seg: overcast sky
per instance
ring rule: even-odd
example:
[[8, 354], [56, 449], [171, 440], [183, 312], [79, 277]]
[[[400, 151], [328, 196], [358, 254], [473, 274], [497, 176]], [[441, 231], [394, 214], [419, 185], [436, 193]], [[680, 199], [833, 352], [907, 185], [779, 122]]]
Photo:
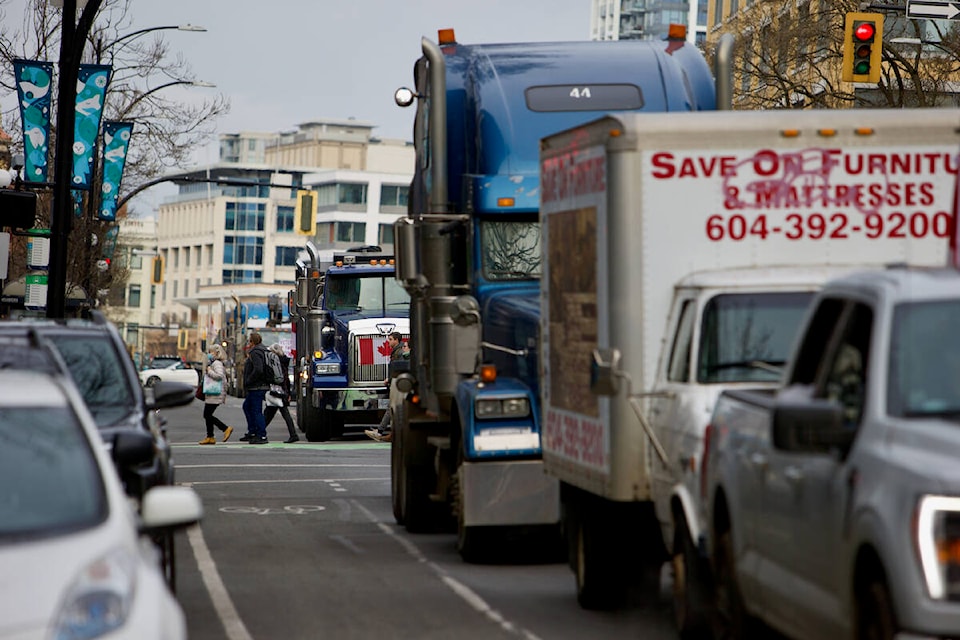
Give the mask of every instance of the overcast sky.
[[[171, 30], [163, 33], [173, 51], [181, 51], [199, 79], [217, 84], [217, 89], [191, 88], [191, 92], [219, 91], [231, 100], [231, 111], [219, 121], [218, 133], [292, 130], [300, 123], [321, 118], [355, 118], [373, 123], [375, 137], [411, 139], [413, 110], [396, 107], [392, 95], [399, 86], [411, 86], [414, 61], [419, 57], [421, 36], [436, 40], [438, 28], [454, 28], [459, 42], [467, 43], [574, 40], [589, 39], [590, 0], [132, 0], [135, 28], [188, 23], [205, 27], [208, 32], [190, 33]], [[197, 160], [202, 163], [217, 161], [216, 144], [211, 144]]]

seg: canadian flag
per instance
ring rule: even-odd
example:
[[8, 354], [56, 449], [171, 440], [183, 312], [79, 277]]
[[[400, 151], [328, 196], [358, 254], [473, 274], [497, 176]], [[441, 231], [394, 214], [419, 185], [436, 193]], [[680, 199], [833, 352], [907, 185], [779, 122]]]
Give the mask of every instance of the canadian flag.
[[389, 363], [391, 350], [388, 342], [381, 336], [375, 335], [362, 337], [358, 339], [359, 362], [358, 364], [362, 366], [366, 365], [385, 364]]

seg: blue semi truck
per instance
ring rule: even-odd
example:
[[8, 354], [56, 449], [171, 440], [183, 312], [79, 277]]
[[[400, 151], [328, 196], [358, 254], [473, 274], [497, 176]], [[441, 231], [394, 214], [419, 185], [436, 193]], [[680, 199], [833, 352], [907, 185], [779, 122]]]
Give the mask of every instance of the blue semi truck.
[[[541, 138], [614, 111], [687, 111], [716, 109], [714, 81], [702, 54], [678, 32], [667, 41], [586, 42], [466, 45], [456, 42], [452, 30], [443, 30], [437, 42], [422, 38], [423, 55], [415, 64], [413, 89], [398, 89], [395, 98], [400, 107], [417, 103], [414, 124], [416, 163], [407, 216], [395, 223], [397, 277], [410, 294], [411, 358], [408, 371], [395, 372], [390, 402], [394, 427], [392, 446], [392, 496], [395, 519], [411, 532], [456, 526], [458, 552], [467, 561], [486, 559], [502, 543], [504, 534], [529, 533], [560, 537], [560, 483], [544, 473], [541, 456], [540, 385], [538, 362], [540, 311], [539, 151]], [[576, 260], [577, 247], [570, 247], [570, 260]]]
[[316, 246], [308, 240], [302, 258], [297, 263], [297, 289], [287, 298], [295, 337], [294, 390], [298, 426], [310, 442], [326, 441], [345, 432], [378, 424], [388, 405], [386, 378], [390, 352], [386, 337], [395, 330], [408, 337], [409, 296], [394, 278], [394, 259], [374, 245], [333, 252], [332, 262], [324, 263]]

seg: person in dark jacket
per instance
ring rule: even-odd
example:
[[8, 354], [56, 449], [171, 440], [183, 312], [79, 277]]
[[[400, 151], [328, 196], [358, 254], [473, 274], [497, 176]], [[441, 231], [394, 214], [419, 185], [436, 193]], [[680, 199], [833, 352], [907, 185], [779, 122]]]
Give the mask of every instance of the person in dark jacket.
[[269, 388], [271, 378], [268, 373], [268, 366], [266, 360], [266, 348], [262, 344], [262, 336], [256, 332], [251, 332], [249, 339], [249, 348], [244, 366], [243, 377], [244, 388], [246, 395], [242, 406], [247, 423], [247, 432], [246, 441], [250, 444], [267, 444], [265, 419], [263, 412], [263, 405], [266, 393]]
[[[289, 401], [291, 396], [290, 379], [285, 375], [281, 387], [282, 396], [278, 398], [275, 394], [277, 385], [273, 385], [267, 395], [267, 406], [264, 411], [265, 425], [268, 426], [278, 411], [286, 424], [289, 436], [285, 443], [293, 443], [299, 440], [289, 409]], [[285, 354], [282, 346], [278, 343], [274, 343], [268, 349], [276, 354], [280, 360], [281, 368], [285, 372], [289, 370], [290, 358]]]

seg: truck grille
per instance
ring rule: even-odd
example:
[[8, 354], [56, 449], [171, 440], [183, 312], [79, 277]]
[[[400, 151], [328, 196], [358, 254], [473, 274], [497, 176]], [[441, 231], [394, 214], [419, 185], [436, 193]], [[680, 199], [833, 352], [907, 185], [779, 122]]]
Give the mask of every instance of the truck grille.
[[[386, 337], [380, 334], [353, 334], [350, 343], [350, 350], [348, 362], [350, 363], [349, 378], [350, 383], [381, 383], [387, 378], [387, 369], [390, 358], [390, 352]], [[404, 335], [404, 340], [408, 339], [408, 335]]]

